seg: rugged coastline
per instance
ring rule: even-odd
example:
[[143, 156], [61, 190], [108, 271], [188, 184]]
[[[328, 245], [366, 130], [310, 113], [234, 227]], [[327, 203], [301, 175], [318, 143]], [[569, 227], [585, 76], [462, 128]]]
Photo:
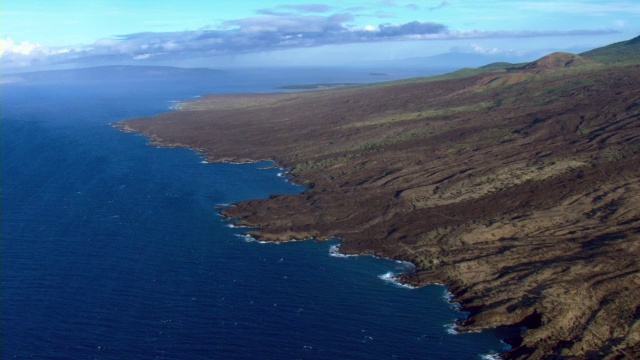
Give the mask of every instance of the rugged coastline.
[[273, 195], [269, 198], [243, 202], [223, 211], [224, 215], [238, 219], [237, 224], [260, 228], [250, 234], [260, 240], [279, 241], [307, 238], [325, 239], [337, 237], [343, 239], [340, 250], [349, 254], [371, 254], [414, 263], [416, 271], [401, 278], [412, 286], [436, 282], [447, 284], [454, 297], [471, 315], [461, 326], [461, 331], [500, 326], [527, 326], [521, 338], [512, 340], [507, 358], [636, 358], [640, 353], [640, 88], [640, 65], [623, 63], [612, 67], [574, 54], [552, 54], [531, 64], [440, 80], [422, 79], [363, 87], [309, 92], [208, 96], [182, 105], [180, 111], [127, 121], [122, 128], [145, 134], [161, 145], [190, 147], [207, 154], [208, 161], [242, 161], [268, 158], [291, 170], [293, 180], [309, 188], [299, 195]]

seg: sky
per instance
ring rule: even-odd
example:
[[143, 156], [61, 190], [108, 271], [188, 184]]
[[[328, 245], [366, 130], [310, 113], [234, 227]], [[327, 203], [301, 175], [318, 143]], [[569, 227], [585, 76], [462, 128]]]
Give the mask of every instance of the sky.
[[118, 64], [163, 65], [222, 68], [245, 66], [336, 66], [398, 61], [402, 59], [426, 57], [450, 52], [518, 59], [559, 51], [579, 52], [640, 35], [640, 0], [603, 1], [585, 0], [550, 1], [546, 0], [345, 0], [341, 1], [215, 0], [134, 0], [4, 0], [0, 5], [0, 69], [5, 72]]

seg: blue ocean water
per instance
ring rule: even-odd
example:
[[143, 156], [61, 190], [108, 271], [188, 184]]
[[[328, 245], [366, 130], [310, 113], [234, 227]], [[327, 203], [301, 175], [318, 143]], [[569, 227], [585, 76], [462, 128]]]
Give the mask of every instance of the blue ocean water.
[[202, 79], [168, 79], [57, 83], [22, 83], [2, 86], [2, 132], [1, 353], [3, 359], [391, 359], [478, 359], [482, 355], [505, 349], [497, 330], [466, 334], [449, 334], [448, 325], [463, 315], [446, 302], [444, 286], [409, 289], [381, 279], [380, 275], [402, 272], [406, 264], [369, 257], [333, 257], [329, 251], [337, 242], [300, 242], [278, 245], [244, 241], [218, 214], [215, 205], [276, 194], [301, 192], [302, 188], [287, 182], [271, 164], [206, 164], [193, 150], [147, 147], [145, 137], [115, 130], [111, 122], [167, 111], [173, 101], [205, 93], [235, 91], [272, 91], [274, 87], [293, 83], [374, 81], [359, 73], [237, 73]]

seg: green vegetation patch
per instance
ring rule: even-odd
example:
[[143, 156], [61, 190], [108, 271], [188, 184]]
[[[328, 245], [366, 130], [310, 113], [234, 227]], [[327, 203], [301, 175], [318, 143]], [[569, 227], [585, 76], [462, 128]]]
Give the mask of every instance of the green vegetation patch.
[[321, 170], [329, 168], [338, 165], [343, 164], [347, 162], [356, 155], [348, 154], [347, 155], [329, 158], [324, 159], [320, 160], [310, 160], [300, 164], [296, 165], [291, 172], [293, 174], [297, 174], [312, 170]]
[[447, 117], [461, 113], [481, 110], [490, 108], [493, 104], [493, 102], [483, 102], [475, 104], [444, 108], [428, 109], [416, 112], [408, 112], [385, 114], [362, 121], [352, 123], [343, 126], [343, 128], [356, 128], [376, 125], [389, 124], [406, 121], [415, 121], [441, 117]]
[[606, 64], [611, 65], [615, 65], [636, 64], [640, 63], [640, 36], [633, 39], [616, 43], [579, 54], [586, 58]]
[[426, 129], [422, 130], [403, 131], [393, 135], [377, 140], [371, 140], [356, 145], [349, 149], [351, 151], [360, 151], [367, 152], [380, 151], [386, 146], [421, 138], [435, 134], [437, 130], [433, 127], [429, 126]]
[[558, 99], [558, 95], [569, 90], [581, 87], [592, 85], [596, 82], [590, 79], [582, 79], [561, 84], [557, 86], [544, 88], [542, 91], [532, 96], [534, 105], [538, 105], [543, 104], [554, 101]]

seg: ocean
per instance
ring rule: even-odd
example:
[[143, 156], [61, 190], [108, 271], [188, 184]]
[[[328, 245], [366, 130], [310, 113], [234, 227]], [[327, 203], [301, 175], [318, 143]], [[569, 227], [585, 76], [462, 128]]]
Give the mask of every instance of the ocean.
[[366, 82], [389, 80], [355, 70], [335, 71], [236, 71], [199, 77], [88, 79], [37, 81], [1, 85], [2, 184], [1, 299], [1, 354], [3, 359], [477, 359], [505, 349], [501, 330], [456, 334], [451, 324], [465, 315], [447, 301], [446, 287], [436, 285], [414, 289], [394, 283], [389, 275], [406, 271], [408, 264], [370, 257], [345, 257], [335, 253], [338, 242], [303, 241], [284, 244], [264, 244], [240, 237], [243, 230], [232, 228], [219, 214], [216, 206], [245, 199], [262, 198], [274, 193], [297, 193], [305, 190], [279, 175], [282, 171], [268, 162], [249, 164], [210, 164], [192, 150], [148, 146], [144, 136], [119, 131], [111, 124], [121, 120], [169, 111], [175, 100], [192, 98], [205, 93], [252, 91], [274, 91], [280, 85], [335, 82]]

